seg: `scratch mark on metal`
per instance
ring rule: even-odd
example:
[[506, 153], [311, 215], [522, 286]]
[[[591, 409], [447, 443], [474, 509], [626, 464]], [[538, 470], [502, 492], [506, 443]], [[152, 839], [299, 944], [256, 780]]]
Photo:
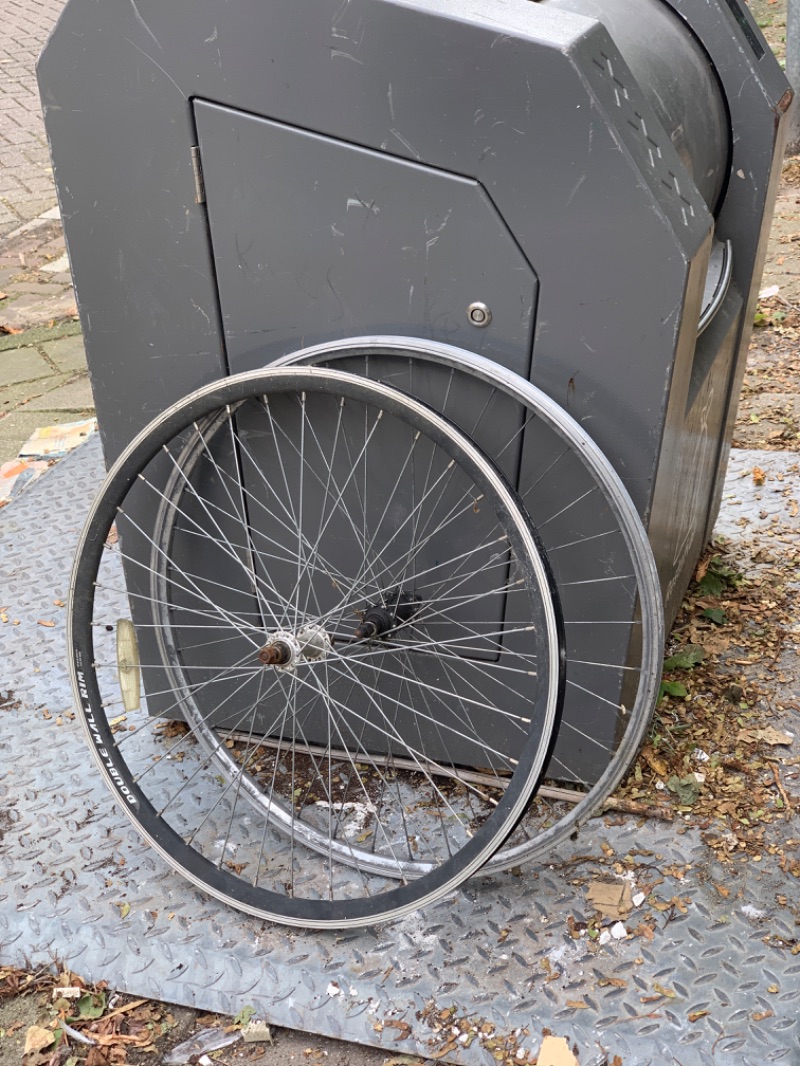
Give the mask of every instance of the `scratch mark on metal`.
[[162, 52], [163, 48], [155, 35], [141, 14], [134, 0], [130, 0], [131, 7], [137, 20], [149, 35]]
[[192, 299], [191, 302], [195, 309], [199, 311], [203, 316], [206, 320], [210, 328], [211, 322], [210, 317], [206, 311]]
[[417, 151], [400, 133], [396, 128], [392, 128], [390, 131], [392, 135], [396, 137], [397, 139], [418, 161], [422, 158]]
[[445, 228], [453, 212], [451, 207], [446, 213], [440, 224], [434, 228], [431, 228], [428, 218], [425, 216], [424, 223], [425, 231], [427, 237], [440, 234]]
[[582, 175], [573, 188], [566, 202], [566, 207], [569, 207], [582, 185], [586, 179], [586, 174]]
[[380, 213], [380, 209], [374, 201], [368, 203], [357, 194], [356, 197], [348, 197], [346, 206], [348, 211], [352, 207], [360, 207], [369, 213], [376, 215]]
[[340, 314], [336, 320], [339, 321], [344, 318], [346, 313], [350, 314], [349, 310], [334, 286], [331, 279], [331, 275], [332, 271], [329, 269], [326, 274], [326, 280], [331, 292], [338, 304], [340, 309]]
[[169, 80], [181, 94], [184, 99], [187, 97], [183, 90], [169, 73], [151, 56], [147, 53], [134, 42], [128, 38], [123, 38], [147, 59], [157, 67]]
[[331, 59], [338, 57], [344, 58], [353, 62], [359, 65], [364, 65], [362, 60], [359, 59], [347, 52], [341, 51], [342, 50], [331, 49]]
[[391, 83], [389, 83], [387, 96], [390, 115], [391, 119], [394, 124], [395, 121], [395, 114], [393, 102], [393, 92]]

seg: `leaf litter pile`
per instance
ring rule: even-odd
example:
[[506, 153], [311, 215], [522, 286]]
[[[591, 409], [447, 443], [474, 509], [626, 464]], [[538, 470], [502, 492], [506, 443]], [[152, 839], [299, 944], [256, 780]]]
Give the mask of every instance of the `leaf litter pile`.
[[683, 819], [702, 830], [702, 838], [721, 862], [778, 862], [782, 871], [800, 879], [800, 842], [784, 832], [800, 799], [792, 798], [800, 779], [800, 767], [793, 727], [800, 724], [800, 705], [782, 696], [788, 682], [782, 663], [785, 639], [794, 626], [789, 599], [790, 584], [799, 577], [800, 552], [782, 550], [779, 559], [762, 550], [744, 564], [716, 543], [701, 561], [673, 629], [664, 668], [661, 695], [647, 742], [618, 794]]
[[[253, 1008], [247, 1008], [233, 1019], [195, 1013], [156, 1001], [113, 993], [103, 981], [93, 986], [68, 969], [52, 966], [26, 971], [13, 967], [0, 967], [0, 1008], [6, 1000], [35, 996], [37, 1024], [27, 1025], [21, 1020], [7, 1024], [0, 1031], [0, 1053], [8, 1041], [17, 1038], [20, 1046], [20, 1061], [26, 1066], [125, 1066], [157, 1062], [196, 1063], [206, 1066], [215, 1060], [204, 1053], [237, 1043], [235, 1062], [241, 1063], [262, 1058], [264, 1042], [271, 1043], [271, 1036], [266, 1025], [253, 1021]], [[192, 1024], [199, 1027], [190, 1047], [187, 1042], [181, 1045], [187, 1054], [170, 1057], [165, 1050], [173, 1046], [182, 1026], [176, 1014], [190, 1015]]]
[[[742, 388], [738, 418], [733, 441], [735, 447], [788, 451], [800, 451], [800, 365], [795, 357], [800, 345], [800, 305], [785, 299], [778, 285], [763, 289], [754, 320], [755, 328]], [[800, 231], [796, 237], [800, 246]]]

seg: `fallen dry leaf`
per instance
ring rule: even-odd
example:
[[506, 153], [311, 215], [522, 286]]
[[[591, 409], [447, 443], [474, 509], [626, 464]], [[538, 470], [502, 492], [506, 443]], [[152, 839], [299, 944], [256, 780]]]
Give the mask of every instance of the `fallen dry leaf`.
[[642, 756], [648, 765], [659, 777], [664, 778], [670, 776], [670, 769], [663, 757], [659, 755], [651, 745], [646, 745], [642, 750]]
[[385, 1027], [389, 1027], [398, 1030], [398, 1035], [393, 1039], [398, 1040], [408, 1039], [411, 1035], [412, 1031], [410, 1024], [404, 1021], [392, 1020], [385, 1020], [383, 1024]]
[[780, 731], [771, 726], [753, 731], [757, 740], [773, 746], [778, 745], [791, 745], [794, 739], [792, 735]]
[[653, 985], [654, 990], [659, 993], [659, 994], [668, 998], [675, 998], [677, 993], [673, 990], [654, 982]]
[[790, 746], [795, 738], [789, 734], [780, 731], [771, 726], [768, 726], [760, 729], [749, 729], [741, 730], [737, 735], [737, 742], [742, 743], [765, 743], [771, 746]]
[[41, 1051], [51, 1046], [55, 1040], [55, 1035], [53, 1031], [34, 1025], [27, 1030], [25, 1039], [23, 1055], [26, 1056], [33, 1053]]
[[41, 619], [37, 621], [37, 624], [44, 627], [51, 628], [55, 626], [55, 621]]

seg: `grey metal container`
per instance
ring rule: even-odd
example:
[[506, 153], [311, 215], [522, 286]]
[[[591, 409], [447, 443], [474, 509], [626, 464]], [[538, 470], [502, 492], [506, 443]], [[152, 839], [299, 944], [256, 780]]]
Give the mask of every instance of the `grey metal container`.
[[[40, 88], [106, 458], [113, 459], [138, 429], [176, 398], [215, 378], [270, 363], [307, 345], [366, 335], [423, 338], [482, 354], [534, 383], [566, 409], [610, 458], [647, 528], [661, 578], [667, 622], [674, 617], [717, 513], [778, 176], [791, 91], [746, 8], [736, 0], [478, 0], [467, 9], [453, 0], [240, 0], [220, 6], [212, 0], [70, 1], [39, 63]], [[573, 591], [589, 620], [598, 608], [598, 590]], [[607, 696], [620, 701], [620, 675], [608, 681]]]

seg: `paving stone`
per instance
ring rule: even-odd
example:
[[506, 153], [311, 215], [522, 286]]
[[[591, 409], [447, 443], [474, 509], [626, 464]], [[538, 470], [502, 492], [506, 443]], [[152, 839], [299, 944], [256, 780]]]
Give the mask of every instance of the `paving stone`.
[[43, 411], [94, 412], [94, 403], [88, 374], [78, 380], [62, 386], [49, 392], [28, 404], [26, 409], [34, 411]]
[[66, 271], [69, 266], [69, 261], [66, 254], [62, 254], [59, 258], [49, 263], [43, 265], [42, 270], [49, 272], [59, 272]]
[[0, 192], [0, 237], [14, 230], [20, 222], [29, 220], [52, 208], [56, 199], [35, 75], [36, 60], [64, 6], [65, 0], [0, 0], [0, 21], [2, 28], [0, 75], [0, 189], [5, 188], [4, 176], [10, 174], [15, 180], [7, 193]]
[[68, 317], [77, 313], [74, 295], [71, 290], [58, 295], [40, 298], [32, 294], [24, 295], [6, 308], [0, 309], [0, 325], [6, 325], [16, 329], [24, 329], [56, 319]]
[[53, 374], [52, 369], [40, 353], [34, 348], [17, 348], [0, 353], [0, 387], [47, 377]]
[[24, 281], [26, 282], [14, 282], [10, 283], [5, 286], [5, 291], [10, 294], [31, 294], [44, 296], [63, 293], [65, 285], [54, 282]]
[[70, 380], [71, 374], [61, 373], [48, 378], [42, 378], [31, 381], [0, 387], [0, 415], [4, 415], [25, 404], [33, 398], [37, 398], [57, 388]]
[[86, 369], [86, 356], [82, 336], [78, 335], [58, 340], [44, 346], [44, 353], [63, 371], [77, 371]]
[[58, 236], [49, 241], [38, 249], [40, 253], [46, 256], [50, 255], [63, 256], [65, 253], [65, 242], [63, 234], [59, 234]]
[[0, 288], [5, 288], [11, 281], [14, 277], [18, 276], [20, 272], [18, 268], [8, 267], [2, 267], [0, 270]]

